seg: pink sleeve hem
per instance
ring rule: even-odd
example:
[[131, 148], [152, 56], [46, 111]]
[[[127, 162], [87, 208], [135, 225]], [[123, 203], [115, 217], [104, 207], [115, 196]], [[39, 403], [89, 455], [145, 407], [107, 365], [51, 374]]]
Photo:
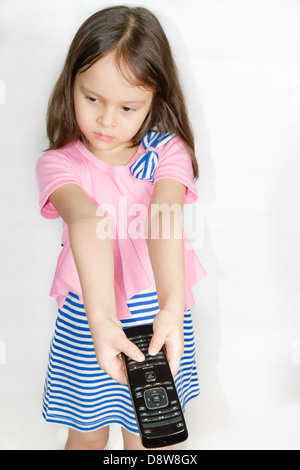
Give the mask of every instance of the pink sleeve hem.
[[40, 202], [40, 212], [42, 216], [48, 219], [55, 219], [60, 217], [60, 215], [56, 210], [53, 205], [49, 200], [50, 195], [57, 189], [62, 186], [68, 184], [75, 184], [81, 187], [81, 185], [77, 182], [73, 181], [69, 181], [65, 181], [60, 183], [54, 187], [49, 189], [46, 194], [47, 195], [44, 195]]

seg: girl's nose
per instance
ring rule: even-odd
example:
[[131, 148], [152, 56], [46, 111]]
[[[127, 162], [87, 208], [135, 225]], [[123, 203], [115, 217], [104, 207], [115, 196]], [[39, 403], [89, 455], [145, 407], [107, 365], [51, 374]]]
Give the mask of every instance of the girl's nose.
[[100, 113], [97, 120], [99, 124], [100, 124], [104, 127], [108, 127], [107, 128], [116, 126], [115, 125], [115, 118], [114, 111], [111, 109], [107, 108], [103, 108]]

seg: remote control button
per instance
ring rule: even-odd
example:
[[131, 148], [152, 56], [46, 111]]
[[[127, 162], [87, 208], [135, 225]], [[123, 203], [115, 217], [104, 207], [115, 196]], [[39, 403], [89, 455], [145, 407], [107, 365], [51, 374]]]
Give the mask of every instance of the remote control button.
[[174, 387], [172, 386], [167, 386], [167, 388], [166, 386], [167, 390], [174, 390]]
[[143, 423], [156, 422], [160, 422], [164, 421], [171, 416], [167, 415], [169, 414], [165, 415], [161, 415], [157, 416], [158, 415], [151, 417], [146, 417], [141, 419], [141, 420]]
[[141, 418], [146, 417], [155, 417], [165, 415], [163, 416], [167, 415], [170, 417], [174, 416], [174, 414], [172, 414], [176, 411], [179, 411], [179, 407], [177, 406], [173, 406], [171, 407], [166, 407], [162, 409], [156, 410], [154, 409], [150, 411], [146, 411], [146, 408], [144, 407], [140, 407], [139, 409]]
[[168, 420], [166, 420], [162, 422], [154, 422], [146, 423], [142, 423], [143, 428], [154, 428], [159, 427], [161, 428], [170, 424], [170, 421]]
[[160, 387], [152, 389], [144, 391], [144, 398], [146, 405], [148, 409], [153, 409], [162, 408], [168, 406], [169, 402], [168, 399], [167, 394], [164, 388]]
[[130, 371], [138, 370], [139, 369], [143, 368], [143, 366], [141, 364], [137, 363], [135, 364], [133, 364], [128, 367]]
[[153, 403], [159, 403], [160, 405], [161, 400], [161, 396], [157, 394], [158, 395], [152, 395], [152, 396], [151, 398]]
[[171, 418], [169, 421], [170, 425], [171, 424], [179, 422], [183, 421], [182, 420], [181, 416], [177, 416], [179, 417]]
[[184, 427], [184, 423], [182, 422], [178, 422], [180, 423], [176, 424], [176, 427], [179, 429]]
[[154, 372], [155, 371], [149, 371], [145, 373], [145, 378], [147, 382], [152, 382], [156, 380], [156, 376]]

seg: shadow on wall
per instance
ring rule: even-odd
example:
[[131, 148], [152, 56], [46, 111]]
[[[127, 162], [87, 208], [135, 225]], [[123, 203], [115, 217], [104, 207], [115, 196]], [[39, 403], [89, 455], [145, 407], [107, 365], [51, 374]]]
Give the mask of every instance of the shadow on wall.
[[[274, 274], [270, 282], [273, 291], [278, 298], [279, 305], [278, 309], [279, 327], [291, 331], [291, 342], [285, 346], [286, 356], [283, 360], [285, 365], [278, 371], [282, 371], [276, 380], [273, 388], [280, 401], [284, 402], [289, 401], [290, 407], [294, 405], [299, 413], [300, 407], [300, 321], [299, 315], [300, 303], [299, 296], [300, 274], [300, 254], [299, 250], [300, 226], [299, 218], [300, 210], [300, 191], [299, 187], [300, 173], [299, 159], [283, 157], [286, 153], [286, 142], [292, 142], [294, 136], [298, 135], [298, 124], [296, 120], [294, 130], [292, 125], [288, 131], [289, 135], [284, 135], [284, 131], [279, 137], [276, 146], [282, 152], [281, 165], [278, 169], [277, 178], [272, 189], [273, 193], [271, 203], [270, 217], [267, 228], [268, 244], [268, 260]], [[299, 138], [295, 146], [299, 146]], [[292, 154], [299, 153], [299, 149]], [[296, 103], [300, 107], [300, 102]]]
[[[186, 44], [178, 29], [178, 25], [169, 18], [163, 18], [164, 26], [168, 30], [171, 44], [175, 42], [177, 46], [175, 57], [179, 63], [179, 72], [182, 79], [183, 88], [186, 92], [188, 109], [196, 110], [192, 115], [197, 119], [191, 119], [195, 134], [196, 153], [199, 165], [199, 179], [197, 183], [199, 198], [197, 203], [204, 207], [203, 228], [196, 224], [201, 233], [195, 235], [201, 239], [200, 244], [196, 242], [196, 252], [207, 273], [207, 277], [196, 286], [193, 291], [195, 302], [193, 309], [193, 318], [197, 356], [197, 365], [201, 392], [197, 403], [198, 409], [195, 418], [195, 408], [187, 406], [187, 416], [191, 438], [196, 435], [201, 449], [201, 435], [207, 438], [209, 434], [213, 436], [217, 433], [227, 431], [231, 426], [231, 415], [223, 389], [217, 373], [217, 369], [222, 345], [222, 332], [220, 328], [218, 282], [225, 274], [214, 252], [208, 223], [205, 217], [205, 208], [214, 203], [216, 199], [214, 185], [215, 172], [211, 154], [209, 131], [206, 126], [205, 117], [202, 113], [203, 108], [201, 104], [201, 83], [195, 82], [192, 67], [192, 59], [189, 48]], [[171, 40], [176, 37], [176, 42]], [[180, 72], [184, 69], [184, 75]]]

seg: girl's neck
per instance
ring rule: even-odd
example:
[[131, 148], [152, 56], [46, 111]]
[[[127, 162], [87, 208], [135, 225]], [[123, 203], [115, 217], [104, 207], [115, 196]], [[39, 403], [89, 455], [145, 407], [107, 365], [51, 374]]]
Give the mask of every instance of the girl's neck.
[[98, 159], [115, 166], [125, 166], [132, 160], [138, 149], [138, 146], [130, 147], [129, 144], [121, 148], [118, 148], [114, 150], [104, 151], [96, 151], [91, 147], [89, 143], [86, 139], [82, 139], [82, 143], [87, 149], [91, 153]]

